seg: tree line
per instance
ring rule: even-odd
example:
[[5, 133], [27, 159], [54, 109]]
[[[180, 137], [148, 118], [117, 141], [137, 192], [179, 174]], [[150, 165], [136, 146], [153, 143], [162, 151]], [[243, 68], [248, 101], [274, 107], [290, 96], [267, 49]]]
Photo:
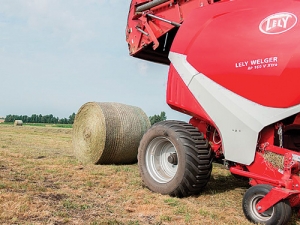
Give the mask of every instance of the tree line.
[[[7, 115], [4, 122], [13, 122], [16, 120], [22, 120], [24, 124], [25, 123], [40, 123], [59, 124], [73, 124], [76, 114], [74, 113], [67, 118], [62, 118], [56, 117], [51, 114], [47, 115], [43, 115], [39, 114], [40, 115], [34, 114], [30, 115], [32, 116], [22, 115]], [[149, 117], [149, 118], [151, 125], [152, 125], [158, 122], [163, 121], [167, 119], [166, 114], [164, 111], [159, 114], [161, 115], [154, 115]]]
[[51, 114], [47, 115], [43, 115], [39, 114], [40, 115], [34, 114], [30, 115], [32, 116], [22, 115], [7, 115], [4, 122], [13, 122], [16, 120], [22, 120], [24, 124], [25, 123], [40, 123], [59, 124], [72, 124], [74, 123], [75, 115], [77, 114], [73, 113], [67, 118], [62, 118], [56, 117]]
[[163, 121], [167, 119], [166, 114], [163, 110], [160, 114], [161, 115], [156, 115], [156, 114], [152, 116], [149, 117], [149, 118], [151, 125], [152, 125], [158, 122]]

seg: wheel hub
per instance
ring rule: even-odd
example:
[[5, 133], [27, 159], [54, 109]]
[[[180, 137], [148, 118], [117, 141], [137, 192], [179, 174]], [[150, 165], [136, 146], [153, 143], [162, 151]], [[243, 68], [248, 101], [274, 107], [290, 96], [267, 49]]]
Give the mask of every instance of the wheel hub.
[[177, 150], [176, 149], [171, 141], [165, 137], [155, 137], [149, 144], [147, 148], [147, 152], [145, 156], [146, 158], [146, 165], [150, 175], [154, 180], [160, 183], [166, 183], [171, 181], [174, 177], [176, 175], [178, 164]]
[[168, 162], [172, 164], [173, 165], [177, 165], [178, 163], [178, 158], [176, 153], [173, 153], [169, 155], [168, 158]]

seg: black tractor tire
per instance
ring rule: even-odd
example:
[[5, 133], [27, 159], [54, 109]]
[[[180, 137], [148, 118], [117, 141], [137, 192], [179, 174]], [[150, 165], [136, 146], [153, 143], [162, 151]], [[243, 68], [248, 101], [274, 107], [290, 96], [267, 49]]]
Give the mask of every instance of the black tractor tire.
[[288, 200], [282, 200], [264, 212], [263, 213], [259, 213], [256, 208], [256, 204], [272, 189], [272, 186], [263, 184], [259, 184], [252, 187], [248, 189], [243, 198], [243, 210], [244, 214], [248, 220], [252, 222], [257, 224], [278, 225], [282, 225], [287, 224], [290, 219], [292, 214], [292, 210]]
[[145, 133], [140, 143], [138, 151], [138, 164], [140, 172], [144, 185], [151, 190], [151, 191], [176, 197], [184, 197], [192, 195], [196, 195], [200, 193], [209, 181], [212, 169], [213, 154], [208, 142], [198, 130], [189, 123], [178, 121], [164, 121], [155, 124]]

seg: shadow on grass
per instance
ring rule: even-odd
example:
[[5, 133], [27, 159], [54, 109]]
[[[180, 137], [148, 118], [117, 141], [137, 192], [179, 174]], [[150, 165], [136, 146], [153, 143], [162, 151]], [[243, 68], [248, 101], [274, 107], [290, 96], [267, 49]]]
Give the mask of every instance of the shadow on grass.
[[217, 167], [218, 172], [213, 172], [207, 185], [201, 193], [200, 195], [209, 195], [222, 193], [237, 189], [245, 192], [250, 187], [249, 183], [249, 179], [242, 177], [238, 178], [234, 176], [227, 170], [222, 167], [224, 166], [218, 165], [214, 165], [214, 167]]
[[209, 181], [203, 192], [202, 191], [201, 195], [208, 195], [226, 192], [231, 190], [238, 189], [244, 189], [245, 191], [250, 187], [249, 182], [249, 181], [242, 179], [235, 178], [233, 175], [226, 176], [220, 175], [216, 176], [212, 176]]

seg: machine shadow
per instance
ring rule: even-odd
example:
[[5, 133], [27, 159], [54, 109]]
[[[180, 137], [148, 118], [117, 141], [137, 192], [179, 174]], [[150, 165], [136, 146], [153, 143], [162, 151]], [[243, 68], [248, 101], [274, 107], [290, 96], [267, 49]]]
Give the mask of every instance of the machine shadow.
[[232, 175], [228, 176], [220, 175], [218, 176], [212, 176], [209, 181], [207, 185], [201, 195], [205, 194], [209, 194], [210, 195], [214, 193], [221, 193], [236, 189], [243, 189], [246, 191], [249, 187], [250, 189], [249, 181], [245, 179], [241, 178], [237, 178]]
[[[247, 189], [251, 187], [249, 184], [249, 180], [248, 178], [240, 177], [235, 176], [229, 173], [221, 173], [215, 174], [217, 173], [212, 173], [210, 179], [208, 183], [204, 189], [200, 194], [201, 195], [209, 195], [222, 193], [237, 189], [241, 192], [246, 192]], [[217, 167], [221, 167], [223, 166], [217, 165]]]

